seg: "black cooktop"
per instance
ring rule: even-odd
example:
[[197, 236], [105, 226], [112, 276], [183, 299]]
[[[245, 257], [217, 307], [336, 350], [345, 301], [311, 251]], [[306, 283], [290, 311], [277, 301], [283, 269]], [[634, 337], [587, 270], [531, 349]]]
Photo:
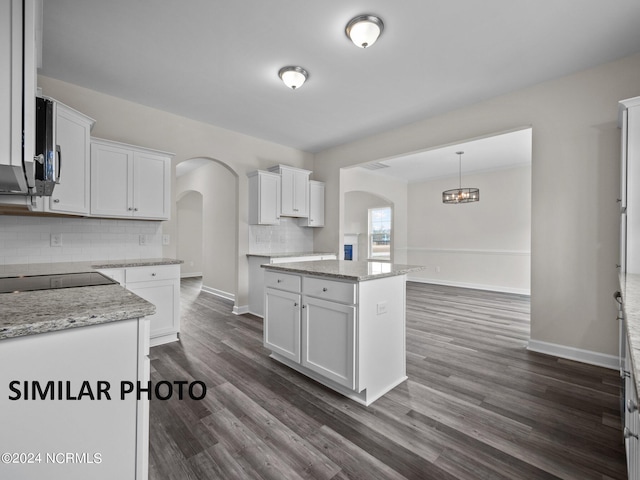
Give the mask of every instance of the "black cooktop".
[[118, 283], [98, 272], [83, 272], [81, 273], [73, 273], [52, 275], [21, 276], [0, 278], [0, 293], [14, 293], [28, 291], [56, 289], [91, 286], [114, 284]]

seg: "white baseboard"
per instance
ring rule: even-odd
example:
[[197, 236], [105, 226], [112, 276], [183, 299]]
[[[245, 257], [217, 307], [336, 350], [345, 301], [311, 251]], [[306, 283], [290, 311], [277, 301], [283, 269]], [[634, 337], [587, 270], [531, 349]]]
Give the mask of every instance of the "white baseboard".
[[180, 274], [180, 278], [203, 277], [202, 276], [202, 272], [186, 272]]
[[249, 306], [247, 305], [243, 305], [245, 306], [234, 306], [233, 309], [232, 313], [236, 315], [242, 315], [247, 313], [251, 313], [249, 311]]
[[617, 370], [619, 367], [619, 358], [616, 356], [562, 345], [534, 340], [529, 340], [527, 349], [531, 351], [555, 356], [580, 362], [612, 369]]
[[525, 295], [530, 295], [530, 289], [523, 289], [501, 286], [476, 284], [470, 283], [450, 281], [446, 281], [438, 279], [417, 277], [408, 275], [407, 280], [412, 282], [432, 284], [482, 290]]
[[227, 292], [203, 285], [202, 284], [201, 290], [207, 293], [209, 293], [228, 300], [235, 301], [235, 295], [231, 293]]

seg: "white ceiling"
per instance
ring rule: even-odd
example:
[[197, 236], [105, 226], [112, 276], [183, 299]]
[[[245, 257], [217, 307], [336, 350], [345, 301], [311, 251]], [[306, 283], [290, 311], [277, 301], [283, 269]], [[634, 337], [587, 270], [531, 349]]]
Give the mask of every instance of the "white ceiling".
[[[315, 152], [621, 57], [640, 51], [640, 0], [402, 0], [326, 0], [313, 2], [296, 0], [44, 0], [43, 63], [41, 74], [249, 135], [307, 151]], [[377, 14], [385, 21], [385, 31], [377, 43], [368, 49], [358, 49], [345, 37], [344, 26], [353, 16], [365, 13]], [[309, 81], [299, 90], [286, 89], [276, 74], [284, 65], [300, 65], [310, 73]]]
[[[474, 173], [493, 171], [531, 164], [532, 154], [532, 128], [520, 130], [430, 150], [372, 163], [378, 168], [370, 172], [378, 175], [389, 176], [411, 183], [421, 182], [438, 178], [459, 176], [460, 162], [457, 152], [462, 151], [461, 162], [462, 176]], [[382, 164], [385, 168], [379, 168]], [[356, 168], [367, 168], [360, 166]]]

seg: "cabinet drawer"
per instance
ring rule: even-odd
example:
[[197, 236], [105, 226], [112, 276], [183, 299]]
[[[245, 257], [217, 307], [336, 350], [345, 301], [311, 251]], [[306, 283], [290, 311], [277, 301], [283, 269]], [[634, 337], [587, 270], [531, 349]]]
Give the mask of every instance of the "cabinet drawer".
[[127, 268], [126, 271], [126, 283], [160, 280], [175, 279], [179, 278], [179, 265], [162, 265], [160, 266], [139, 267]]
[[303, 294], [332, 301], [348, 304], [356, 304], [356, 284], [318, 278], [305, 277], [303, 284]]
[[301, 292], [301, 280], [300, 276], [271, 271], [266, 271], [264, 276], [265, 282], [265, 287], [270, 287], [295, 292]]

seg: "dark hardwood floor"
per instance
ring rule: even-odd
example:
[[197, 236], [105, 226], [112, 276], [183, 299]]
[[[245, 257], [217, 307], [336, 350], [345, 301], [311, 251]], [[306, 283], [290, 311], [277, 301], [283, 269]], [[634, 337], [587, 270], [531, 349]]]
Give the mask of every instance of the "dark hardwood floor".
[[268, 351], [262, 347], [262, 319], [249, 315], [231, 315], [232, 303], [200, 291], [198, 279], [182, 280], [182, 341], [151, 348], [152, 381], [201, 380], [209, 387], [204, 400], [152, 400], [150, 411], [150, 480], [177, 479], [414, 479], [626, 479], [619, 413], [619, 380], [617, 372], [526, 351], [529, 326], [529, 298], [524, 296], [412, 283], [407, 283], [407, 380], [367, 408], [353, 402], [268, 358]]

